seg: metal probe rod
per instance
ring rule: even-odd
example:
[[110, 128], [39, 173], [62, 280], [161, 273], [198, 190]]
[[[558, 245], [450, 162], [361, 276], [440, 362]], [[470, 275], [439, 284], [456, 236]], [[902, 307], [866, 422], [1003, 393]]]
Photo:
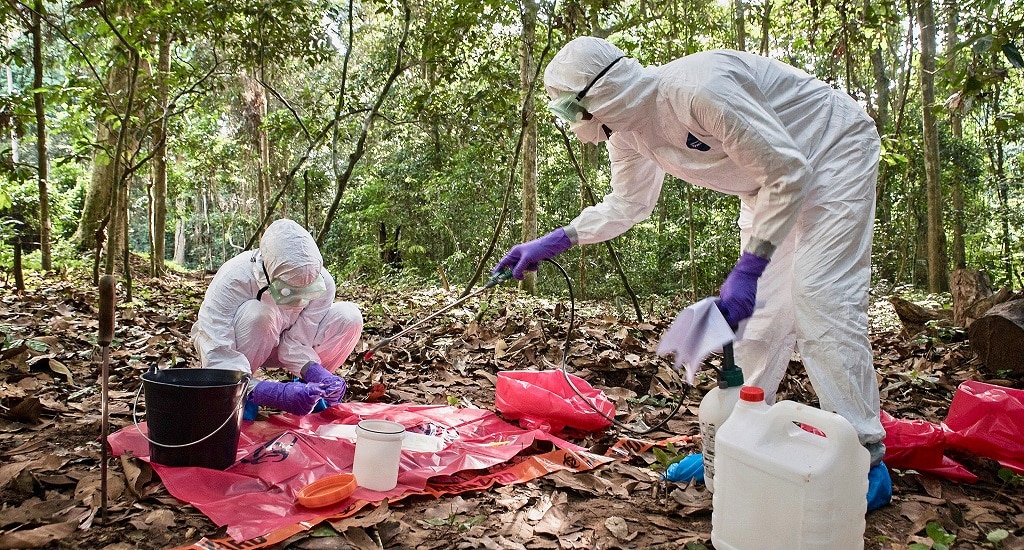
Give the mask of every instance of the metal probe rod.
[[99, 282], [99, 322], [97, 343], [101, 346], [102, 361], [101, 374], [101, 406], [102, 410], [101, 421], [101, 506], [103, 523], [107, 523], [107, 489], [108, 433], [109, 429], [108, 420], [109, 415], [108, 400], [108, 384], [110, 353], [109, 347], [112, 342], [114, 333], [115, 297], [116, 277], [112, 275], [103, 275]]

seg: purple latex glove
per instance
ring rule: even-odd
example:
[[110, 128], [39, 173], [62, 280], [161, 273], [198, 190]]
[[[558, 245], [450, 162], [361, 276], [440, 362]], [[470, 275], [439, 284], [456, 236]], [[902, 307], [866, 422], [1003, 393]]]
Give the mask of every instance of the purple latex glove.
[[733, 269], [722, 284], [720, 291], [720, 297], [717, 304], [727, 322], [735, 330], [742, 321], [750, 317], [755, 309], [756, 301], [757, 280], [763, 273], [770, 260], [748, 252], [744, 252]]
[[326, 396], [325, 390], [318, 384], [311, 384], [304, 382], [289, 382], [261, 381], [256, 384], [248, 399], [258, 405], [276, 408], [297, 415], [306, 415], [312, 411], [320, 399]]
[[504, 269], [511, 268], [513, 277], [519, 280], [523, 280], [525, 271], [537, 271], [540, 262], [554, 257], [569, 249], [573, 245], [565, 232], [564, 228], [559, 228], [537, 239], [517, 245], [509, 251], [492, 271], [492, 275], [498, 273]]
[[333, 374], [318, 363], [311, 361], [304, 366], [302, 370], [302, 378], [307, 382], [314, 384], [318, 384], [324, 389], [325, 393], [324, 398], [328, 406], [332, 406], [341, 402], [347, 390], [347, 383], [343, 378]]

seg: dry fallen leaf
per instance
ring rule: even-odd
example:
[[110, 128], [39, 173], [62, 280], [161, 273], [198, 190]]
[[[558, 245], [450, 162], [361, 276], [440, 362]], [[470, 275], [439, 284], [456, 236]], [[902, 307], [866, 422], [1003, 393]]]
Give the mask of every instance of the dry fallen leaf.
[[47, 525], [28, 530], [11, 532], [0, 536], [0, 550], [31, 548], [40, 548], [52, 542], [68, 538], [78, 527], [78, 521], [65, 522]]

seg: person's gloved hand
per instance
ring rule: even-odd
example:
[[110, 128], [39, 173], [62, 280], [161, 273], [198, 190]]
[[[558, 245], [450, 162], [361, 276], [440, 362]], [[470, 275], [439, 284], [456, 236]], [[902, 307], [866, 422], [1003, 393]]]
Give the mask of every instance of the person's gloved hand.
[[319, 384], [312, 384], [304, 382], [291, 382], [259, 381], [253, 389], [248, 399], [258, 405], [272, 407], [297, 415], [305, 415], [312, 412], [318, 401], [327, 395], [325, 391]]
[[332, 406], [341, 402], [344, 397], [347, 390], [347, 383], [343, 378], [333, 374], [318, 363], [311, 361], [304, 366], [302, 370], [302, 378], [307, 382], [314, 384], [318, 384], [324, 389], [325, 393], [324, 398], [328, 406]]
[[748, 252], [744, 252], [733, 269], [722, 284], [720, 291], [720, 297], [717, 304], [729, 325], [735, 330], [742, 321], [750, 317], [755, 309], [756, 299], [757, 281], [764, 271], [769, 262], [769, 260]]
[[525, 271], [537, 271], [540, 262], [554, 257], [569, 249], [573, 245], [565, 232], [564, 228], [559, 228], [537, 239], [514, 246], [501, 260], [492, 271], [492, 275], [498, 273], [504, 269], [511, 268], [513, 277], [519, 280], [523, 280]]

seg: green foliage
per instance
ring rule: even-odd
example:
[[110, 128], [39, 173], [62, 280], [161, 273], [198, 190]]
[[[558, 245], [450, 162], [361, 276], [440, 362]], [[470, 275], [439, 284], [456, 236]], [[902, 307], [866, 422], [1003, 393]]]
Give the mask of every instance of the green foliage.
[[1018, 474], [1008, 468], [1000, 468], [997, 473], [997, 475], [1008, 487], [1018, 488], [1024, 486], [1024, 475]]
[[[167, 114], [168, 204], [167, 251], [183, 238], [185, 269], [214, 269], [253, 240], [269, 202], [276, 201], [270, 217], [296, 218], [318, 236], [337, 197], [339, 210], [320, 247], [336, 278], [412, 285], [437, 284], [439, 269], [453, 286], [470, 280], [498, 230], [489, 264], [522, 239], [521, 158], [514, 157], [520, 126], [520, 13], [499, 1], [431, 0], [415, 3], [400, 72], [362, 144], [366, 119], [396, 61], [403, 25], [402, 3], [375, 1], [352, 5], [331, 1], [174, 0], [160, 3], [130, 2], [75, 9], [49, 2], [43, 53], [50, 164], [49, 192], [52, 233], [61, 263], [87, 263], [71, 246], [95, 167], [110, 161], [113, 150], [103, 133], [130, 128], [128, 164], [137, 168], [131, 183], [129, 244], [134, 251], [148, 253], [151, 132]], [[916, 68], [902, 60], [908, 14], [904, 5], [871, 1], [857, 6], [813, 2], [765, 12], [766, 5], [746, 4], [746, 48], [791, 63], [850, 93], [880, 120], [883, 148], [873, 260], [878, 285], [921, 285], [925, 272], [923, 240], [926, 224], [918, 97], [901, 87], [916, 80]], [[951, 97], [937, 110], [962, 115], [963, 136], [941, 135], [943, 193], [947, 241], [952, 241], [953, 222], [962, 219], [969, 266], [1024, 266], [1023, 236], [1024, 122], [1020, 41], [1023, 17], [1021, 3], [985, 2], [960, 6], [959, 41], [939, 63], [938, 87]], [[696, 299], [713, 294], [739, 254], [738, 200], [669, 177], [653, 216], [613, 241], [625, 273], [638, 294]], [[541, 3], [533, 55], [542, 66], [565, 41], [584, 34], [603, 34], [646, 65], [657, 65], [698, 50], [736, 46], [732, 7], [719, 2]], [[7, 233], [37, 234], [39, 209], [35, 167], [31, 41], [10, 9], [1, 14], [11, 32], [2, 57], [12, 73], [13, 87], [0, 96], [0, 215]], [[543, 233], [568, 222], [587, 204], [559, 133], [543, 113], [547, 95], [537, 82], [528, 98], [538, 115], [539, 232]], [[604, 245], [573, 248], [560, 262], [569, 269], [582, 297], [622, 296], [622, 284]], [[172, 104], [166, 114], [156, 100], [157, 42], [163, 31], [174, 37], [167, 83]], [[125, 118], [126, 87], [114, 77], [128, 65], [128, 50], [135, 48], [143, 59], [131, 118]], [[585, 174], [597, 198], [609, 191], [608, 162], [603, 146]], [[893, 93], [884, 107], [876, 96], [872, 54], [878, 53]], [[564, 282], [542, 268], [538, 287], [545, 293], [564, 293]], [[256, 184], [261, 167], [269, 177], [269, 196], [260, 196]], [[953, 181], [965, 192], [962, 212], [953, 210]], [[507, 218], [497, 226], [509, 181], [513, 186]], [[18, 136], [21, 159], [15, 163], [8, 136]], [[996, 284], [1014, 284], [1005, 273], [993, 273]], [[10, 258], [10, 243], [0, 243], [0, 259]], [[579, 142], [572, 141], [577, 158], [584, 158]], [[359, 146], [364, 156], [349, 167]], [[261, 151], [270, 165], [258, 166]]]
[[912, 543], [909, 547], [910, 550], [949, 550], [952, 544], [955, 540], [956, 536], [947, 532], [941, 525], [935, 522], [929, 522], [926, 526], [926, 533], [933, 542], [930, 546], [922, 543]]
[[689, 454], [683, 450], [677, 449], [671, 442], [666, 444], [666, 448], [663, 450], [659, 447], [655, 446], [652, 450], [655, 457], [656, 462], [649, 467], [652, 469], [663, 472], [667, 470], [669, 466], [682, 460]]

